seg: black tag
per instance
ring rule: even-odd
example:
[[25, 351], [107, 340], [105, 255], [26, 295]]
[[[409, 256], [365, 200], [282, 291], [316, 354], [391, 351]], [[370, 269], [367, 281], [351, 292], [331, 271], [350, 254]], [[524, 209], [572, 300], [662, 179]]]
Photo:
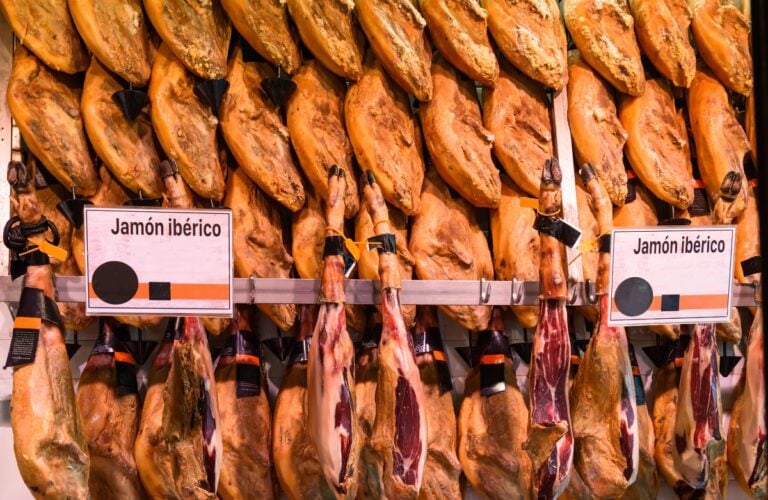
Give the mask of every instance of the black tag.
[[325, 241], [323, 257], [324, 258], [328, 256], [339, 255], [344, 255], [344, 237], [338, 235], [325, 236]]
[[257, 396], [261, 393], [261, 348], [260, 343], [256, 334], [252, 332], [243, 330], [239, 330], [237, 333], [231, 336], [221, 353], [221, 357], [235, 357], [236, 363], [236, 394], [238, 398]]
[[694, 195], [692, 203], [688, 209], [689, 214], [693, 216], [702, 216], [710, 214], [711, 210], [705, 188], [694, 188]]
[[610, 253], [611, 247], [611, 234], [606, 234], [598, 237], [598, 251], [601, 253]]
[[478, 333], [478, 342], [475, 350], [474, 359], [474, 365], [479, 365], [480, 379], [481, 395], [487, 397], [505, 391], [506, 387], [504, 376], [504, 365], [505, 361], [509, 356], [509, 343], [507, 337], [503, 331], [493, 330], [485, 330]]
[[237, 398], [242, 398], [254, 396], [258, 396], [261, 391], [261, 367], [249, 364], [237, 363], [236, 370], [236, 392]]
[[311, 337], [295, 343], [289, 357], [288, 366], [291, 366], [298, 363], [305, 363], [308, 361], [308, 357], [310, 349], [311, 341]]
[[570, 248], [572, 248], [579, 239], [581, 232], [561, 219], [545, 216], [539, 214], [535, 220], [533, 228], [540, 232], [553, 237]]
[[633, 344], [629, 343], [628, 345], [628, 349], [633, 376], [635, 391], [635, 396], [637, 405], [646, 405], [646, 397], [643, 383]]
[[625, 204], [627, 204], [635, 201], [637, 197], [637, 185], [639, 184], [639, 180], [635, 177], [629, 177], [627, 183], [627, 194], [625, 200]]
[[121, 397], [127, 395], [139, 394], [136, 376], [136, 369], [134, 364], [128, 362], [116, 361], [117, 389], [118, 396]]
[[396, 241], [394, 233], [385, 233], [368, 238], [368, 249], [375, 248], [380, 253], [396, 253]]
[[658, 222], [657, 226], [684, 226], [691, 225], [691, 220], [683, 218], [668, 218]]
[[435, 327], [431, 327], [425, 331], [414, 333], [412, 338], [414, 347], [414, 351], [417, 357], [428, 353], [432, 353], [438, 370], [441, 395], [452, 390], [453, 386], [448, 363], [447, 355], [444, 348], [439, 328]]
[[742, 273], [746, 276], [751, 276], [749, 275], [760, 273], [762, 265], [761, 260], [761, 256], [755, 256], [741, 262]]
[[7, 359], [4, 368], [12, 367], [26, 364], [33, 363], [35, 359], [39, 335], [39, 330], [29, 329], [14, 329], [12, 336]]

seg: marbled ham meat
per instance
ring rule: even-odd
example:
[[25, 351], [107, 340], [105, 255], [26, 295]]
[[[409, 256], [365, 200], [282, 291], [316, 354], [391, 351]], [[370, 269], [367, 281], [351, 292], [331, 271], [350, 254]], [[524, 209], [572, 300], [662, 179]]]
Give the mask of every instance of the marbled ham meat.
[[365, 60], [364, 72], [359, 81], [349, 87], [344, 105], [345, 119], [350, 140], [357, 159], [362, 169], [372, 171], [380, 184], [386, 200], [408, 215], [414, 215], [420, 212], [420, 197], [424, 173], [421, 133], [416, 117], [412, 112], [408, 97], [384, 71], [370, 52]]
[[395, 245], [386, 207], [381, 191], [370, 172], [366, 172], [363, 177], [366, 205], [374, 224], [374, 231], [379, 242], [379, 271], [381, 278], [381, 297], [383, 326], [379, 348], [379, 366], [376, 393], [376, 415], [372, 431], [371, 446], [377, 464], [372, 469], [374, 480], [381, 483], [384, 498], [417, 498], [422, 484], [428, 447], [428, 437], [425, 399], [419, 371], [414, 355], [412, 339], [406, 328], [400, 308], [400, 280]]
[[454, 66], [470, 78], [484, 85], [493, 86], [499, 73], [499, 64], [488, 37], [487, 20], [488, 14], [476, 0], [421, 0], [420, 7], [430, 33], [432, 42], [440, 53]]
[[1, 0], [0, 9], [21, 43], [52, 69], [72, 74], [84, 71], [88, 65], [88, 55], [71, 18], [66, 0]]
[[301, 60], [299, 49], [291, 30], [287, 7], [285, 0], [221, 0], [221, 4], [237, 30], [251, 47], [260, 55], [273, 65], [290, 74], [298, 70]]
[[304, 44], [315, 56], [322, 65], [335, 74], [353, 81], [359, 80], [363, 70], [364, 38], [353, 13], [355, 5], [353, 1], [347, 0], [287, 0], [287, 7]]
[[488, 27], [502, 54], [513, 64], [527, 75], [549, 87], [558, 90], [564, 88], [568, 80], [566, 48], [567, 44], [565, 29], [558, 4], [555, 0], [528, 0], [511, 2], [506, 0], [480, 0], [488, 13]]
[[436, 169], [447, 183], [476, 207], [497, 207], [500, 201], [500, 180], [498, 171], [491, 158], [491, 148], [494, 138], [493, 134], [483, 127], [476, 91], [472, 82], [468, 80], [462, 81], [456, 71], [439, 57], [432, 64], [432, 76], [434, 91], [434, 99], [420, 107], [420, 116], [427, 149]]
[[[24, 482], [36, 498], [88, 498], [88, 486], [90, 461], [83, 423], [76, 404], [71, 371], [64, 340], [64, 334], [54, 299], [53, 272], [46, 259], [38, 259], [27, 267], [15, 328], [28, 328], [39, 333], [33, 361], [20, 360], [21, 364], [14, 366], [10, 416], [14, 451], [19, 471]], [[13, 189], [11, 201], [12, 207], [21, 224], [44, 224], [33, 186], [33, 173], [20, 163], [13, 162], [9, 165], [8, 179]], [[27, 247], [27, 236], [16, 224], [14, 233], [20, 238], [18, 250]], [[45, 232], [32, 237], [29, 243], [49, 235]]]
[[142, 87], [146, 85], [150, 78], [153, 49], [147, 21], [144, 16], [141, 0], [69, 0], [68, 4], [72, 17], [79, 32], [89, 49], [102, 64], [130, 84]]
[[[533, 495], [539, 498], [555, 498], [562, 493], [567, 486], [573, 464], [574, 446], [569, 404], [569, 378], [571, 353], [565, 305], [567, 294], [567, 285], [563, 267], [561, 243], [552, 236], [541, 233], [540, 276], [541, 293], [539, 319], [533, 343], [529, 375], [529, 388], [531, 412], [529, 437], [524, 446], [531, 459], [533, 470]], [[542, 173], [539, 211], [545, 214], [559, 214], [562, 206], [560, 185], [562, 180], [562, 174], [557, 160], [553, 158], [546, 163]]]
[[155, 29], [160, 37], [186, 68], [197, 76], [204, 79], [220, 79], [226, 76], [227, 58], [231, 33], [230, 21], [222, 9], [219, 0], [197, 1], [193, 2], [173, 0], [144, 0], [144, 8]]
[[291, 355], [275, 404], [273, 423], [272, 452], [277, 478], [283, 491], [290, 500], [312, 499], [317, 500], [332, 500], [336, 498], [335, 490], [331, 488], [325, 479], [316, 449], [309, 437], [307, 415], [307, 357], [317, 314], [314, 306], [299, 306], [299, 332], [296, 345]]
[[343, 234], [345, 183], [345, 174], [337, 166], [329, 170], [327, 212], [327, 226], [320, 300], [321, 305], [314, 332], [309, 356], [307, 374], [307, 423], [310, 439], [315, 447], [322, 470], [328, 485], [343, 497], [354, 498], [357, 492], [357, 467], [362, 442], [355, 413], [354, 386], [354, 347], [347, 331], [344, 304], [344, 259], [342, 254], [343, 242], [339, 233]]
[[74, 189], [77, 194], [84, 196], [95, 194], [99, 184], [99, 178], [91, 158], [80, 111], [81, 86], [72, 78], [50, 70], [25, 48], [19, 45], [14, 55], [7, 93], [8, 106], [27, 147], [44, 166], [52, 174], [68, 189]]
[[277, 108], [259, 86], [266, 79], [276, 77], [273, 69], [266, 63], [246, 61], [243, 57], [243, 48], [237, 45], [229, 62], [228, 76], [229, 87], [222, 100], [219, 111], [222, 134], [239, 165], [265, 193], [294, 213], [305, 204], [305, 194], [298, 168], [294, 162], [291, 151], [289, 133]]
[[356, 15], [377, 59], [397, 84], [407, 92], [421, 101], [429, 101], [432, 97], [432, 81], [430, 73], [431, 57], [432, 52], [425, 32], [426, 22], [412, 0], [355, 0]]
[[766, 409], [766, 388], [764, 375], [765, 365], [765, 354], [763, 350], [763, 314], [761, 306], [754, 318], [747, 343], [746, 362], [739, 386], [737, 398], [732, 411], [727, 446], [728, 463], [736, 479], [745, 492], [750, 493], [756, 498], [764, 498], [768, 493], [768, 413]]
[[271, 436], [271, 412], [266, 391], [266, 379], [261, 364], [261, 351], [253, 312], [246, 307], [241, 307], [231, 321], [229, 327], [229, 339], [217, 362], [215, 373], [221, 433], [223, 445], [221, 476], [218, 486], [218, 495], [223, 499], [257, 498], [271, 500], [276, 496], [272, 483], [271, 462], [271, 441], [265, 437]]
[[[473, 367], [467, 377], [458, 422], [458, 452], [464, 472], [473, 489], [488, 499], [530, 499], [532, 491], [532, 465], [524, 446], [529, 434], [529, 412], [525, 399], [518, 386], [514, 362], [509, 356], [502, 354], [503, 371], [502, 390], [488, 395], [481, 387], [481, 370], [486, 369], [481, 363]], [[480, 339], [486, 338], [484, 346], [478, 339], [476, 360], [480, 363], [490, 339], [494, 337], [506, 345], [509, 341], [504, 333], [503, 320], [498, 309], [494, 311], [490, 330], [480, 333]]]
[[82, 415], [91, 463], [89, 482], [90, 493], [93, 498], [137, 500], [144, 498], [145, 494], [140, 482], [134, 455], [134, 446], [140, 419], [140, 406], [134, 359], [122, 344], [119, 334], [128, 335], [127, 328], [120, 328], [116, 321], [107, 318], [101, 320], [99, 337], [80, 377], [77, 393], [77, 404]]

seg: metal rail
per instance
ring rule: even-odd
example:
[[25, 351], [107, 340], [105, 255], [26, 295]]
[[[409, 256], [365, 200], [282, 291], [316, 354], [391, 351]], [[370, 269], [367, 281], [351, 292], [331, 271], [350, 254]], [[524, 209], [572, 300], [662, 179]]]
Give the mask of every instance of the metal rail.
[[[539, 282], [467, 280], [404, 280], [402, 284], [401, 300], [404, 304], [429, 305], [537, 305], [539, 301]], [[306, 279], [284, 279], [234, 278], [234, 302], [240, 304], [309, 304], [318, 303], [320, 280]], [[376, 304], [380, 302], [379, 281], [351, 279], [345, 281], [346, 302], [350, 304]], [[57, 276], [55, 280], [56, 299], [61, 302], [83, 302], [85, 298], [85, 277]], [[734, 306], [751, 307], [757, 305], [757, 294], [754, 285], [734, 284], [732, 302]], [[10, 277], [4, 275], [0, 280], [0, 302], [17, 302], [21, 292], [22, 279], [11, 281]], [[583, 282], [570, 285], [568, 304], [574, 306], [591, 305]]]

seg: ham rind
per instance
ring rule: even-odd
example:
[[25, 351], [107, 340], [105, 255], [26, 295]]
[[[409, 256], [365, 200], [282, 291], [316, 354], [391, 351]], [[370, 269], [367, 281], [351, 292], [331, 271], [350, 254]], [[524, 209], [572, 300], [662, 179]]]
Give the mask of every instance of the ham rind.
[[381, 279], [381, 296], [383, 325], [379, 348], [379, 367], [376, 391], [376, 411], [371, 440], [373, 464], [371, 469], [378, 483], [382, 485], [385, 498], [418, 498], [428, 451], [427, 423], [423, 388], [410, 334], [407, 329], [401, 312], [399, 295], [400, 281], [395, 242], [381, 190], [370, 172], [363, 174], [363, 182], [366, 205], [374, 224], [374, 232], [379, 239], [379, 272]]
[[308, 362], [307, 402], [309, 436], [317, 451], [319, 461], [327, 483], [336, 491], [337, 496], [354, 498], [357, 490], [356, 467], [360, 450], [354, 406], [354, 347], [347, 331], [343, 288], [345, 264], [339, 248], [334, 248], [330, 243], [339, 233], [343, 234], [344, 198], [346, 184], [343, 170], [333, 166], [329, 172], [329, 196], [327, 202], [327, 213], [326, 248], [322, 273], [320, 308], [313, 335]]
[[746, 356], [746, 361], [738, 396], [733, 409], [727, 444], [728, 462], [736, 479], [743, 489], [757, 498], [762, 498], [768, 495], [768, 446], [766, 442], [768, 431], [768, 414], [766, 410], [766, 391], [764, 374], [765, 360], [763, 349], [763, 327], [762, 308], [759, 308], [749, 334]]
[[673, 449], [673, 458], [682, 477], [694, 490], [706, 489], [710, 480], [715, 480], [712, 476], [714, 461], [723, 456], [726, 447], [721, 428], [722, 410], [721, 406], [718, 369], [718, 352], [716, 341], [714, 324], [698, 324], [694, 328], [689, 345], [683, 360], [675, 425], [675, 445]]
[[[571, 352], [565, 305], [567, 291], [562, 254], [562, 245], [557, 239], [541, 231], [540, 281], [541, 287], [539, 319], [533, 343], [529, 379], [531, 407], [531, 430], [525, 448], [531, 458], [534, 474], [533, 494], [541, 499], [553, 499], [562, 493], [567, 486], [572, 468], [574, 452], [574, 441], [571, 425], [568, 390]], [[560, 185], [562, 177], [558, 161], [554, 158], [547, 161], [542, 172], [539, 206], [539, 214], [555, 214], [550, 216], [539, 215], [544, 219], [550, 219], [549, 223], [555, 223], [562, 206]]]

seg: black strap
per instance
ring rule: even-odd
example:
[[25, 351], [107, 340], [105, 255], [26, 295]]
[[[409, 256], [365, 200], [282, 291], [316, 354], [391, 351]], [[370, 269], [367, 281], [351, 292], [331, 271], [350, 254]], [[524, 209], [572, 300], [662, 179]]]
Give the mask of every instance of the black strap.
[[536, 218], [533, 227], [539, 232], [553, 237], [570, 248], [572, 248], [578, 240], [581, 233], [576, 229], [566, 223], [561, 219], [539, 214]]
[[345, 253], [344, 244], [344, 237], [338, 235], [325, 236], [325, 241], [323, 257], [324, 258], [328, 256], [342, 255]]
[[396, 253], [396, 241], [394, 233], [385, 233], [368, 238], [369, 247], [375, 247], [379, 253]]
[[688, 209], [689, 214], [692, 216], [703, 216], [711, 213], [711, 209], [705, 188], [695, 188], [694, 191], [693, 201]]
[[598, 245], [597, 243], [598, 252], [603, 253], [610, 253], [611, 249], [611, 234], [604, 234], [598, 238]]
[[441, 394], [451, 391], [453, 388], [447, 357], [439, 328], [435, 327], [431, 327], [424, 331], [417, 332], [413, 334], [412, 339], [414, 347], [414, 351], [417, 357], [428, 353], [433, 355], [438, 371]]
[[305, 363], [308, 361], [308, 357], [310, 349], [311, 341], [311, 336], [295, 343], [291, 351], [288, 362], [288, 367], [298, 363]]
[[496, 362], [499, 356], [509, 359], [510, 353], [509, 342], [505, 332], [498, 330], [483, 330], [478, 335], [478, 342], [474, 354], [473, 366], [479, 365], [481, 395], [487, 397], [505, 391], [506, 387], [504, 375], [505, 364]]
[[744, 276], [749, 276], [753, 274], [761, 273], [762, 261], [761, 256], [754, 256], [745, 260], [740, 263]]
[[40, 318], [59, 327], [63, 332], [64, 328], [58, 307], [54, 300], [44, 294], [42, 289], [30, 287], [24, 287], [21, 294], [17, 316], [24, 317]]
[[253, 396], [258, 396], [261, 392], [261, 364], [262, 354], [261, 345], [258, 336], [255, 332], [244, 330], [238, 330], [235, 334], [231, 335], [226, 345], [220, 354], [221, 358], [228, 357], [246, 356], [255, 359], [255, 363], [248, 362], [241, 360], [236, 360], [236, 395], [238, 399]]

